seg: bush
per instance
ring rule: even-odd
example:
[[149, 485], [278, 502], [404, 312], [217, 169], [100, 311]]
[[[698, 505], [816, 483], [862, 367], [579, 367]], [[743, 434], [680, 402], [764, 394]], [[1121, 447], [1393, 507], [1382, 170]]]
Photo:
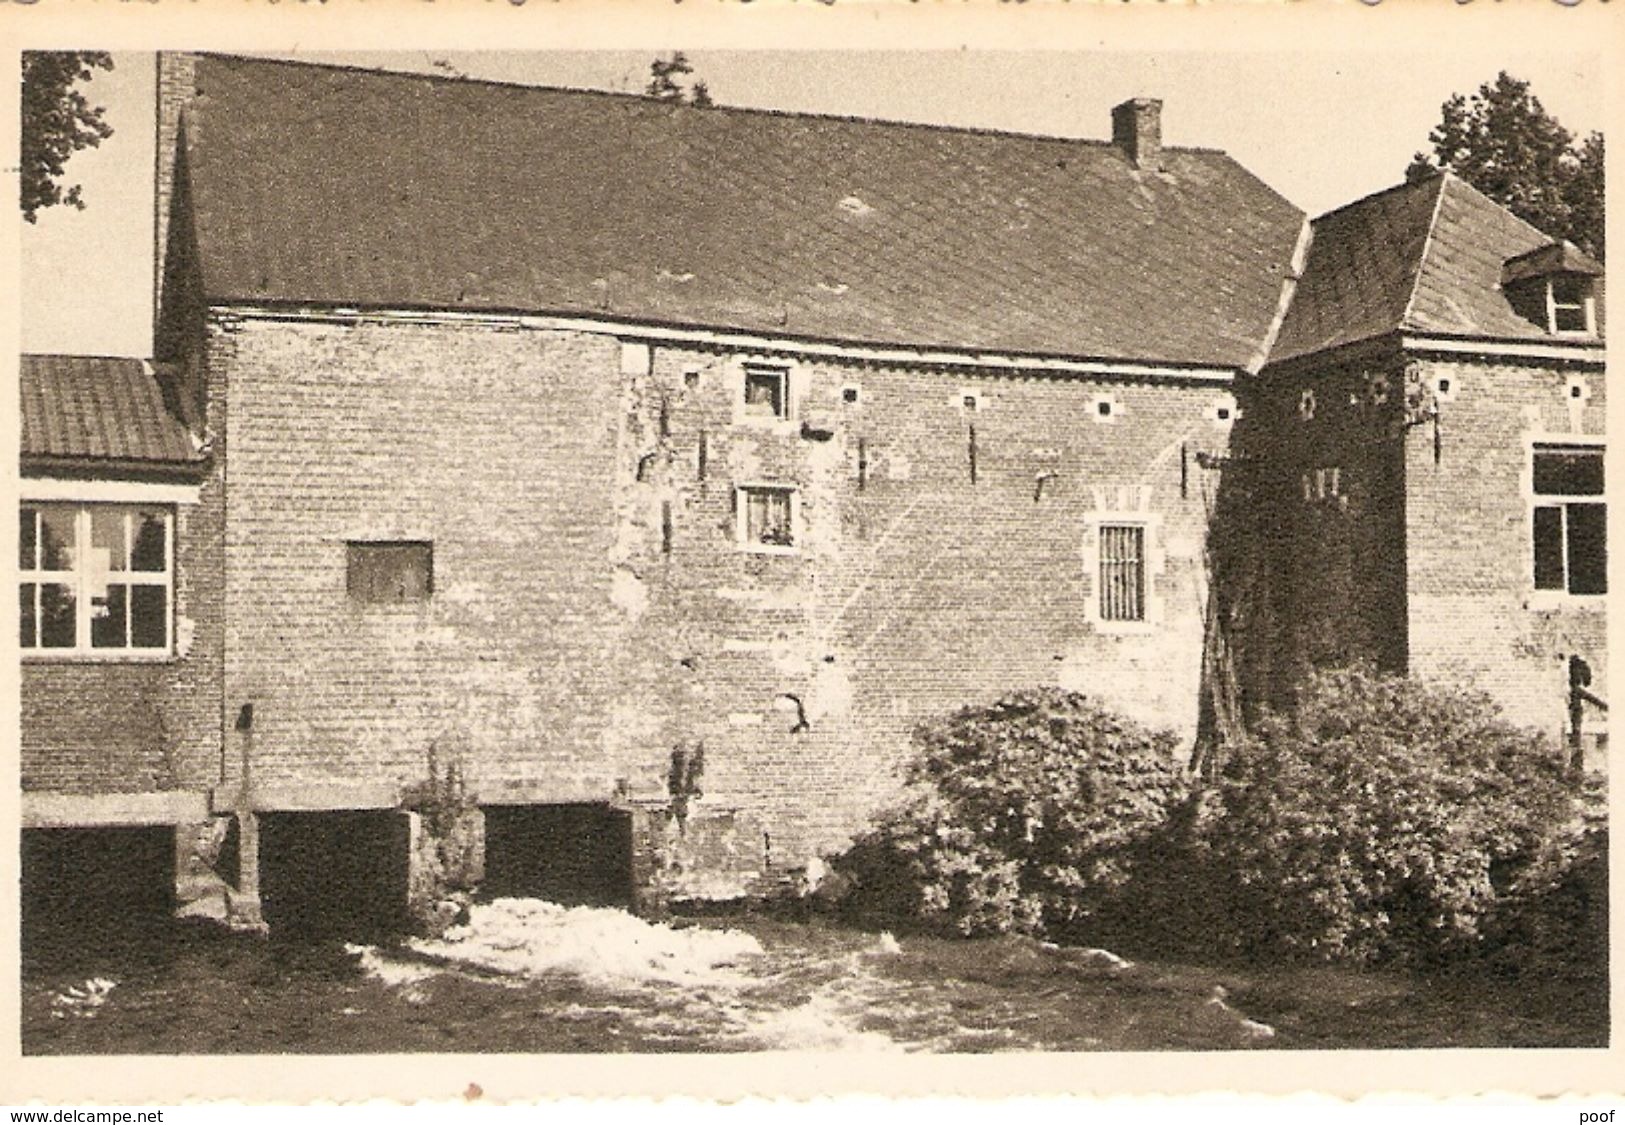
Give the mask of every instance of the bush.
[[919, 753], [908, 769], [908, 800], [834, 865], [854, 886], [850, 905], [860, 913], [896, 913], [933, 928], [965, 934], [1058, 932], [1073, 928], [1108, 909], [1130, 881], [1138, 860], [1188, 790], [1173, 734], [1144, 729], [1079, 695], [1054, 688], [1017, 693], [986, 707], [966, 709], [916, 732]]
[[1542, 978], [1585, 979], [1595, 981], [1605, 999], [1608, 958], [1608, 837], [1605, 796], [1601, 783], [1588, 786], [1584, 794], [1584, 816], [1575, 820], [1566, 832], [1557, 825], [1540, 856], [1523, 871], [1499, 904], [1488, 928], [1487, 960], [1492, 968], [1512, 977], [1534, 974]]
[[1228, 913], [1236, 940], [1256, 952], [1351, 960], [1430, 963], [1475, 950], [1498, 901], [1548, 854], [1554, 829], [1574, 821], [1575, 802], [1557, 749], [1503, 721], [1488, 698], [1352, 669], [1317, 674], [1306, 686], [1293, 715], [1266, 717], [1253, 740], [1232, 756], [1221, 784], [1220, 810], [1208, 837], [1215, 872], [1230, 883]]

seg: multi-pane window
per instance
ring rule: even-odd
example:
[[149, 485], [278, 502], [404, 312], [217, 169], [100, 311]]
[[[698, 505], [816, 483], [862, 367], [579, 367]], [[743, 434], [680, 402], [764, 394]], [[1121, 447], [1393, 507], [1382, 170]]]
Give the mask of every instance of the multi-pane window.
[[77, 653], [105, 652], [162, 653], [172, 648], [173, 512], [164, 507], [112, 504], [29, 503], [20, 508], [19, 542], [20, 646], [25, 650]]
[[1101, 621], [1145, 621], [1145, 527], [1133, 524], [1104, 524], [1099, 529], [1099, 607]]
[[433, 590], [433, 545], [425, 541], [352, 541], [347, 544], [347, 592], [354, 601], [372, 604], [408, 603], [428, 600]]
[[1548, 289], [1549, 328], [1553, 333], [1570, 334], [1591, 334], [1594, 330], [1593, 318], [1594, 307], [1589, 278], [1577, 275], [1560, 275], [1550, 279]]
[[740, 542], [750, 548], [791, 548], [795, 547], [793, 489], [779, 486], [740, 486], [737, 490]]
[[763, 364], [747, 364], [744, 373], [744, 416], [749, 418], [784, 420], [789, 417], [788, 372], [787, 367]]
[[1534, 506], [1532, 516], [1534, 579], [1536, 589], [1564, 591], [1575, 595], [1599, 595], [1606, 592], [1606, 504], [1604, 498], [1604, 450], [1599, 446], [1537, 446], [1533, 453]]

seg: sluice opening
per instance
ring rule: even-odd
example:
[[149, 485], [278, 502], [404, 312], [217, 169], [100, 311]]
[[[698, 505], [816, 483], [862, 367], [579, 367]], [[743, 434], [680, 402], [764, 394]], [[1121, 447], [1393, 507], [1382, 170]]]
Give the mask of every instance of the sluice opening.
[[566, 906], [578, 905], [631, 908], [634, 902], [632, 816], [602, 804], [545, 804], [484, 807], [486, 859], [482, 897], [540, 898]]
[[24, 829], [21, 834], [21, 945], [25, 958], [54, 960], [65, 953], [97, 953], [138, 944], [172, 922], [176, 904], [176, 835], [173, 826], [71, 827]]
[[260, 813], [259, 871], [262, 914], [274, 937], [367, 939], [401, 931], [406, 926], [409, 842], [409, 823], [405, 816], [392, 810]]

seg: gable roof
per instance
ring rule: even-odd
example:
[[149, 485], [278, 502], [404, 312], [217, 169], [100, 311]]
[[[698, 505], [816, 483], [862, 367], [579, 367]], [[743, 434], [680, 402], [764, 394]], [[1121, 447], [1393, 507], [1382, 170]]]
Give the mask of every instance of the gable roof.
[[1369, 196], [1315, 219], [1306, 265], [1269, 360], [1271, 364], [1401, 330], [1489, 340], [1550, 340], [1549, 333], [1516, 312], [1500, 288], [1507, 261], [1555, 244], [1551, 239], [1449, 172]]
[[154, 467], [197, 464], [204, 460], [185, 425], [166, 403], [163, 390], [151, 366], [138, 359], [56, 355], [22, 355], [20, 367], [20, 450], [23, 461], [62, 459], [148, 464]]
[[203, 291], [211, 301], [558, 313], [846, 342], [1243, 367], [1259, 352], [1275, 314], [1303, 214], [1222, 152], [1165, 147], [1162, 173], [1138, 171], [1114, 144], [844, 118], [677, 105], [648, 98], [206, 55], [197, 64], [198, 96], [187, 116], [187, 161]]

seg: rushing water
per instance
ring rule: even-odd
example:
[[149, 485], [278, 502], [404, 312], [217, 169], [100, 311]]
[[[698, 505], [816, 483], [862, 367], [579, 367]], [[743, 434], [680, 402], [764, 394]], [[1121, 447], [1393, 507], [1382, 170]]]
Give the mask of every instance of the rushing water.
[[821, 922], [787, 922], [756, 918], [651, 925], [621, 912], [509, 899], [476, 907], [471, 923], [435, 940], [392, 945], [294, 944], [229, 933], [199, 921], [116, 954], [45, 958], [25, 965], [22, 1032], [28, 1053], [431, 1052], [610, 1052], [804, 1050], [923, 1051], [1229, 1049], [1306, 1046], [1575, 1044], [1572, 1033], [1536, 1018], [1523, 1022], [1421, 994], [1402, 979], [1354, 974], [1269, 975], [1269, 988], [1240, 974], [1201, 967], [1128, 962], [1103, 951], [1061, 949], [1026, 939], [955, 941], [860, 932]]

